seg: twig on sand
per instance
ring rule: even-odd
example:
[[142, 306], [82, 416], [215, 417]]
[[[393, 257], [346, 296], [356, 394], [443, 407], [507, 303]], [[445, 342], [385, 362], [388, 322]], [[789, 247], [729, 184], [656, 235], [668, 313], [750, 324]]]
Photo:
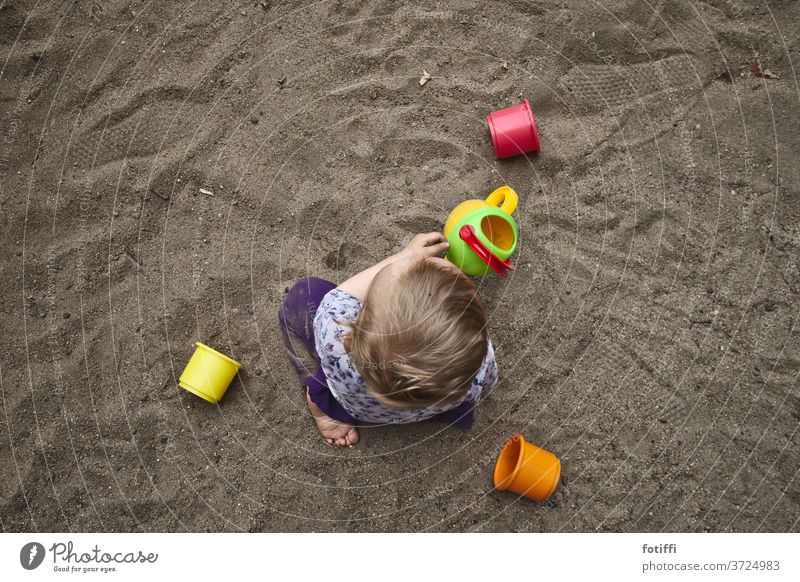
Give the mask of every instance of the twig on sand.
[[135, 253], [126, 246], [123, 247], [123, 248], [125, 252], [137, 265], [142, 266], [141, 262], [137, 254]]
[[202, 194], [209, 196], [214, 197], [214, 193], [213, 190], [206, 188], [200, 188], [199, 191]]

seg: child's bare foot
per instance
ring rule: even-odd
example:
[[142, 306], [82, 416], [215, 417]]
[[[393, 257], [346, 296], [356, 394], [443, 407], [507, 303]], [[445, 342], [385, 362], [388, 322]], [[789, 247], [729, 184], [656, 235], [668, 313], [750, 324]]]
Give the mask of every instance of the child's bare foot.
[[312, 401], [308, 393], [306, 394], [308, 407], [316, 423], [318, 429], [327, 443], [331, 445], [335, 444], [339, 446], [351, 446], [359, 443], [359, 435], [357, 430], [354, 426], [334, 420], [329, 417]]

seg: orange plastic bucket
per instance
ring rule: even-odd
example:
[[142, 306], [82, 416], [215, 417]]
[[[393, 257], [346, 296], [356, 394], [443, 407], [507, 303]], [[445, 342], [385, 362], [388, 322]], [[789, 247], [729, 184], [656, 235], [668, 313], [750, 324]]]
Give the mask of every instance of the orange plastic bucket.
[[505, 444], [498, 457], [494, 470], [493, 482], [497, 490], [508, 490], [536, 501], [546, 501], [554, 492], [559, 481], [561, 469], [560, 460], [554, 454], [531, 443], [526, 442], [521, 434], [514, 434]]

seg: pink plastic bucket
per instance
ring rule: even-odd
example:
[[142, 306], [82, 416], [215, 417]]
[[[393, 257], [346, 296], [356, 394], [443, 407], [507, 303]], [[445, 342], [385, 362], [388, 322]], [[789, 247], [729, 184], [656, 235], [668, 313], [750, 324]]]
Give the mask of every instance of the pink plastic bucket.
[[487, 116], [487, 120], [497, 158], [505, 158], [515, 156], [520, 154], [540, 151], [540, 144], [533, 114], [528, 100], [524, 99], [524, 103], [491, 113]]

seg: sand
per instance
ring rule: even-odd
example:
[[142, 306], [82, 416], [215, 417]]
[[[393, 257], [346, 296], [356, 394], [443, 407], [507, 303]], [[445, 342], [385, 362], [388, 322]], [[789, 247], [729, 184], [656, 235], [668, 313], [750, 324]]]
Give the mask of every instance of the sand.
[[[13, 1], [0, 5], [0, 203], [2, 258], [0, 373], [0, 519], [4, 531], [793, 531], [800, 529], [798, 343], [800, 134], [797, 79], [791, 56], [798, 54], [798, 2], [607, 2], [454, 1], [435, 5], [377, 1], [175, 3], [98, 1], [81, 3]], [[344, 451], [328, 448], [316, 433], [282, 346], [276, 315], [287, 287], [307, 274], [338, 281], [400, 249], [416, 233], [439, 229], [451, 207], [468, 198], [482, 198], [503, 183], [518, 190], [521, 239], [513, 277], [480, 280], [501, 371], [501, 384], [482, 402], [470, 432], [435, 424], [365, 428], [361, 445]], [[563, 481], [550, 503], [535, 503], [491, 487], [493, 460], [507, 436], [518, 432], [563, 459]], [[216, 407], [176, 386], [197, 339], [241, 360], [245, 369]], [[540, 155], [498, 161], [493, 157], [485, 115], [529, 98], [543, 143]], [[752, 75], [753, 54], [778, 79]], [[419, 86], [423, 68], [432, 80]]]

